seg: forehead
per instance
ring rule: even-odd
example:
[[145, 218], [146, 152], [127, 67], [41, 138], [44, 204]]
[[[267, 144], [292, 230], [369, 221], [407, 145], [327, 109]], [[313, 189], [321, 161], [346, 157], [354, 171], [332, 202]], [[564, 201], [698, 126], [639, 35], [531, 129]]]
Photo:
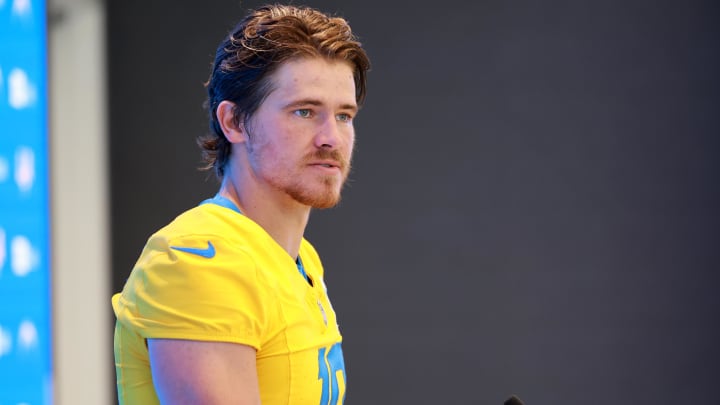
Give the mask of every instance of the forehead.
[[273, 90], [269, 96], [277, 98], [296, 98], [300, 99], [305, 98], [321, 99], [328, 102], [332, 101], [347, 104], [355, 104], [355, 85], [352, 67], [348, 62], [340, 60], [331, 60], [318, 57], [292, 59], [283, 63], [272, 75]]

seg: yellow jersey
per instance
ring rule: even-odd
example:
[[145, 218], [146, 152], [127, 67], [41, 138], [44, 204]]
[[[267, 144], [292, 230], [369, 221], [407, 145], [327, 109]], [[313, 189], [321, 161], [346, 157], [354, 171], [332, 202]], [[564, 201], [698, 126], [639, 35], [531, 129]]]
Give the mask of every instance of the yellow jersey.
[[342, 339], [323, 279], [323, 269], [316, 251], [306, 239], [302, 240], [297, 260], [291, 257], [259, 225], [240, 213], [228, 199], [218, 196], [184, 213], [149, 238], [122, 291], [112, 297], [112, 305], [117, 319], [114, 338], [114, 348], [119, 404], [159, 404], [152, 381], [146, 338], [159, 338], [230, 342], [252, 346], [257, 352], [256, 362], [261, 400], [264, 405], [332, 405], [344, 403], [346, 377], [341, 343]]

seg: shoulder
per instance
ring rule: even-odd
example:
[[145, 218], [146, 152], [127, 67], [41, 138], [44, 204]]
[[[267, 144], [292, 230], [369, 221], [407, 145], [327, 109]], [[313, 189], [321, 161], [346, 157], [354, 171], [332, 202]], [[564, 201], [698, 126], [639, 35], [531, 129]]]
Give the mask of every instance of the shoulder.
[[186, 211], [179, 215], [167, 225], [159, 230], [156, 234], [161, 234], [166, 236], [179, 235], [188, 235], [196, 233], [213, 233], [226, 234], [239, 227], [247, 227], [244, 216], [230, 209], [213, 204], [202, 204]]
[[203, 204], [186, 211], [178, 216], [171, 222], [153, 234], [148, 241], [148, 247], [155, 242], [171, 245], [197, 242], [203, 244], [208, 241], [213, 244], [225, 244], [239, 250], [255, 250], [258, 243], [262, 243], [269, 237], [264, 230], [254, 222], [241, 214], [225, 207], [214, 204]]
[[210, 204], [204, 204], [184, 212], [167, 225], [150, 236], [145, 245], [131, 273], [131, 277], [139, 277], [146, 282], [161, 274], [163, 278], [173, 278], [194, 279], [198, 277], [209, 278], [220, 275], [227, 277], [256, 277], [257, 266], [254, 230], [252, 224], [241, 215], [227, 208]]

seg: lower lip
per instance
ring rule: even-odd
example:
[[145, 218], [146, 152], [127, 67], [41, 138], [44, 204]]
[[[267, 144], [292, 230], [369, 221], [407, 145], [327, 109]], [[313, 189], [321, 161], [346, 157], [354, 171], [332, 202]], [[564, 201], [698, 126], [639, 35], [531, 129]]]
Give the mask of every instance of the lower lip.
[[336, 173], [340, 173], [340, 168], [336, 166], [331, 166], [315, 165], [311, 165], [311, 167], [315, 168], [327, 173], [331, 173], [335, 174]]

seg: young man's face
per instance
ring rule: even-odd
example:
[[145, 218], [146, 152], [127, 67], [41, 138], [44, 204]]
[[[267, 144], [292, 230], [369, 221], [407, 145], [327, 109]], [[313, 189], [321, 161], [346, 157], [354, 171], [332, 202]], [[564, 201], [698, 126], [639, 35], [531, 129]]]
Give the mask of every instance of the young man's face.
[[247, 145], [248, 160], [254, 175], [258, 181], [286, 194], [298, 202], [316, 208], [326, 208], [334, 206], [339, 201], [341, 188], [349, 173], [354, 141], [353, 119], [358, 110], [355, 98], [355, 87], [351, 65], [342, 61], [331, 61], [321, 58], [301, 58], [285, 62], [272, 76], [274, 88], [250, 120], [246, 129], [249, 137]]

